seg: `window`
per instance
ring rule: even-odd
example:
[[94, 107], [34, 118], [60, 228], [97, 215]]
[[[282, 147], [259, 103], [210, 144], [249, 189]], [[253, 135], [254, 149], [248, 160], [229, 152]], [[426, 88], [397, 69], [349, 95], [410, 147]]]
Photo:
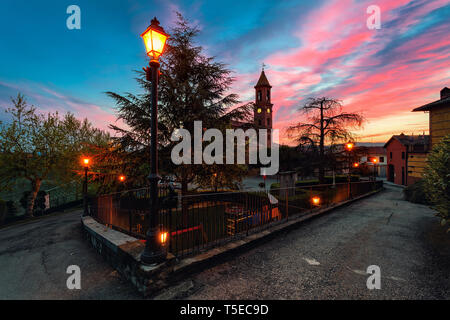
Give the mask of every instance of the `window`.
[[267, 90], [267, 101], [271, 102], [270, 101], [270, 90]]
[[259, 126], [263, 125], [262, 124], [261, 120], [258, 120]]
[[380, 157], [379, 160], [380, 163], [383, 163], [384, 161], [384, 157]]
[[392, 159], [393, 155], [391, 151], [390, 154], [390, 159]]
[[270, 127], [271, 123], [271, 120], [269, 119], [267, 119], [267, 123]]
[[270, 108], [267, 108], [267, 113], [269, 113], [270, 115], [271, 111]]
[[257, 97], [258, 101], [261, 101], [262, 99], [262, 93], [260, 89], [257, 93]]
[[258, 113], [261, 113], [262, 111], [261, 107], [260, 109], [259, 107], [257, 110]]
[[402, 159], [405, 159], [405, 152], [402, 152]]

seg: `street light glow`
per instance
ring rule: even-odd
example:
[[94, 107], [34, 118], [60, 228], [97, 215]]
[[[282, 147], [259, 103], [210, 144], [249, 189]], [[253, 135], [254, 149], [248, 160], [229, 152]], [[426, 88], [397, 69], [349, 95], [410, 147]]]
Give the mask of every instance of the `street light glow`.
[[162, 245], [165, 245], [167, 241], [168, 237], [168, 232], [161, 232], [160, 235], [160, 241]]
[[347, 151], [351, 151], [353, 149], [354, 145], [352, 142], [347, 142], [349, 143], [346, 143], [345, 147]]
[[316, 196], [312, 198], [312, 201], [314, 205], [320, 205], [320, 201], [321, 201], [320, 197]]
[[359, 163], [354, 163], [353, 166], [354, 168], [358, 168], [359, 167]]
[[124, 182], [126, 178], [125, 176], [121, 175], [120, 177], [119, 175], [119, 180], [122, 182]]
[[164, 49], [166, 41], [169, 37], [169, 35], [165, 33], [163, 28], [159, 25], [159, 21], [155, 18], [151, 22], [151, 24], [141, 36], [143, 38], [146, 48], [147, 55], [153, 60], [157, 60], [162, 53]]
[[88, 158], [84, 158], [83, 160], [83, 164], [86, 166], [88, 166], [90, 162], [90, 159]]

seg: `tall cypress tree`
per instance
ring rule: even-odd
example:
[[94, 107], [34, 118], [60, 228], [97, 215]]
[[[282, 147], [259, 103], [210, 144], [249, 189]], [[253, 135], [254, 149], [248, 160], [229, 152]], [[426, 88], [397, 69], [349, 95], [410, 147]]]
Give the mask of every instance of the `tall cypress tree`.
[[[235, 108], [231, 108], [239, 103], [237, 94], [228, 93], [234, 80], [229, 69], [222, 63], [215, 61], [215, 58], [206, 56], [201, 46], [195, 45], [195, 39], [200, 31], [189, 23], [177, 12], [178, 18], [174, 28], [170, 32], [171, 36], [167, 42], [165, 51], [161, 59], [161, 73], [159, 85], [158, 123], [159, 137], [159, 152], [160, 170], [164, 173], [174, 173], [181, 183], [183, 195], [188, 191], [188, 184], [195, 182], [199, 185], [211, 180], [206, 176], [211, 175], [211, 168], [204, 165], [183, 165], [175, 166], [169, 158], [174, 143], [170, 139], [173, 132], [179, 128], [188, 129], [193, 138], [194, 121], [202, 121], [203, 127], [224, 130], [231, 127], [231, 120], [248, 121], [252, 114], [252, 103]], [[150, 129], [150, 93], [151, 83], [146, 80], [145, 72], [138, 72], [139, 76], [137, 80], [146, 93], [140, 95], [128, 93], [124, 95], [111, 92], [106, 93], [116, 101], [118, 117], [126, 124], [127, 128], [110, 125], [119, 135], [112, 147], [104, 153], [104, 165], [112, 167], [122, 167], [122, 171], [134, 179], [135, 185], [142, 185], [146, 183], [146, 177], [149, 171]], [[231, 186], [233, 182], [240, 179], [247, 169], [243, 166], [215, 165], [214, 169], [219, 177], [227, 177], [221, 181], [221, 186]]]

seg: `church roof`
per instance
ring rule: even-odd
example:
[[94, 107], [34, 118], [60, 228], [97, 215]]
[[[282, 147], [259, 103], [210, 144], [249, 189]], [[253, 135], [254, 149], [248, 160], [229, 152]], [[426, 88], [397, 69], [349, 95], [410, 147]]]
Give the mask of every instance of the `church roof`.
[[265, 74], [264, 69], [261, 73], [260, 77], [255, 87], [272, 87], [269, 82]]

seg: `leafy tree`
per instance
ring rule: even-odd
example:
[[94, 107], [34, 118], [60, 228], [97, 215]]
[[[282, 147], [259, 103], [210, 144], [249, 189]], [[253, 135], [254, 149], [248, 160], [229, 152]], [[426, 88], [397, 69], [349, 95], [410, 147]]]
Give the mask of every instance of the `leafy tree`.
[[433, 207], [438, 211], [438, 215], [442, 220], [442, 225], [448, 223], [450, 208], [450, 135], [447, 135], [437, 144], [433, 148], [433, 149], [429, 154], [427, 158], [427, 165], [424, 172], [425, 192]]
[[[233, 78], [226, 66], [205, 55], [201, 46], [196, 46], [194, 41], [199, 32], [197, 28], [192, 26], [179, 14], [175, 27], [170, 32], [171, 36], [166, 45], [166, 50], [161, 59], [161, 71], [159, 87], [158, 126], [158, 139], [159, 167], [162, 174], [174, 174], [181, 183], [182, 193], [187, 194], [189, 184], [222, 186], [227, 185], [224, 179], [219, 178], [212, 182], [211, 167], [204, 165], [174, 165], [170, 159], [172, 148], [175, 144], [170, 139], [173, 132], [179, 128], [187, 129], [193, 137], [194, 121], [202, 121], [203, 127], [224, 130], [231, 127], [231, 120], [247, 120], [251, 117], [252, 104], [248, 104], [232, 109], [238, 102], [237, 94], [229, 93]], [[121, 95], [111, 92], [106, 93], [116, 101], [118, 117], [126, 124], [127, 128], [111, 125], [110, 127], [120, 135], [114, 142], [114, 147], [103, 152], [101, 161], [105, 166], [105, 172], [109, 170], [121, 170], [134, 180], [137, 187], [147, 183], [147, 176], [150, 171], [150, 93], [151, 83], [147, 81], [144, 72], [139, 72], [138, 82], [146, 93]], [[228, 181], [239, 180], [245, 170], [244, 166], [216, 165], [213, 172], [219, 177], [226, 177]]]
[[38, 114], [35, 107], [29, 106], [22, 95], [18, 94], [17, 99], [12, 99], [13, 106], [5, 111], [11, 116], [11, 123], [0, 125], [0, 184], [7, 185], [20, 178], [28, 180], [31, 185], [31, 190], [26, 208], [26, 214], [32, 217], [36, 197], [44, 180], [51, 180], [59, 184], [64, 183], [73, 179], [79, 166], [78, 160], [81, 152], [86, 152], [88, 144], [108, 141], [109, 137], [106, 133], [92, 127], [86, 119], [82, 122], [78, 120], [70, 113], [61, 118], [58, 113]]
[[[358, 114], [343, 112], [343, 107], [340, 101], [332, 98], [322, 97], [320, 98], [309, 98], [305, 104], [299, 110], [307, 116], [307, 122], [300, 122], [289, 127], [287, 131], [290, 137], [295, 139], [301, 146], [306, 146], [313, 154], [317, 155], [317, 160], [316, 164], [319, 169], [319, 179], [320, 183], [324, 183], [325, 167], [334, 166], [332, 150], [333, 145], [339, 142], [345, 142], [353, 137], [349, 129], [361, 126], [365, 118]], [[330, 145], [329, 151], [326, 155], [326, 144]]]

